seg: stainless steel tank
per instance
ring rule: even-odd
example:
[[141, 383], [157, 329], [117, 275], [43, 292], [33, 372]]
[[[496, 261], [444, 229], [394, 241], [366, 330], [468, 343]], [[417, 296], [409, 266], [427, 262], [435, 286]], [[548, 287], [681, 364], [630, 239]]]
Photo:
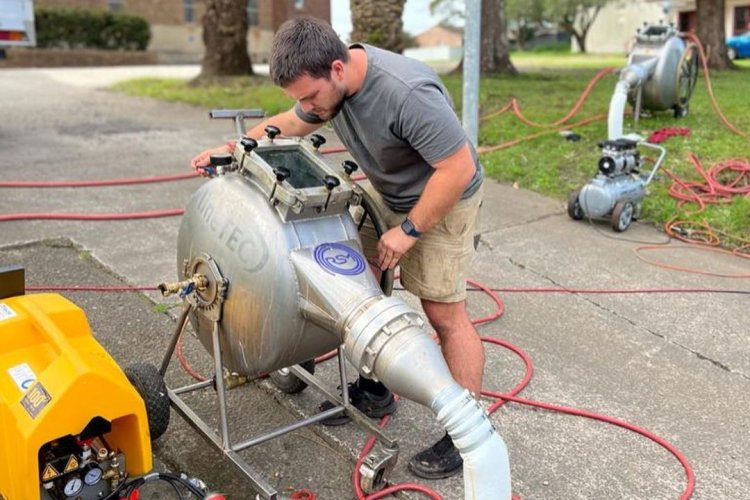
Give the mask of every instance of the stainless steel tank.
[[[199, 287], [188, 298], [194, 306], [191, 322], [204, 347], [213, 354], [213, 331], [220, 331], [221, 350], [225, 368], [251, 377], [305, 361], [344, 344], [344, 354], [362, 375], [381, 381], [393, 391], [431, 409], [452, 438], [464, 461], [465, 499], [511, 499], [509, 459], [504, 443], [479, 403], [453, 379], [438, 346], [426, 332], [422, 318], [398, 297], [385, 297], [371, 273], [362, 252], [357, 230], [348, 208], [360, 202], [360, 188], [333, 172], [313, 145], [298, 139], [266, 139], [258, 145], [252, 140], [237, 148], [233, 158], [224, 158], [217, 169], [224, 172], [201, 187], [189, 201], [178, 236], [178, 276], [182, 279], [200, 275], [221, 276], [213, 286]], [[214, 266], [218, 271], [207, 272], [205, 268]]]
[[[214, 258], [223, 274], [229, 278], [229, 292], [223, 306], [222, 325], [224, 332], [222, 348], [227, 368], [239, 373], [255, 376], [305, 361], [337, 347], [342, 342], [338, 336], [299, 315], [299, 298], [303, 294], [289, 254], [303, 248], [313, 248], [322, 243], [345, 243], [358, 248], [358, 233], [346, 206], [358, 200], [350, 183], [345, 182], [329, 190], [325, 185], [325, 177], [337, 175], [316, 154], [297, 140], [278, 140], [252, 154], [253, 162], [246, 158], [242, 170], [213, 178], [199, 189], [189, 201], [178, 235], [178, 275], [185, 277], [192, 275], [191, 262], [204, 253]], [[212, 353], [211, 323], [203, 314], [194, 314], [191, 321], [204, 347]], [[286, 165], [291, 175], [280, 182], [273, 173], [273, 168]]]
[[636, 36], [636, 43], [629, 54], [628, 65], [620, 71], [620, 77], [610, 102], [608, 121], [608, 139], [615, 140], [623, 137], [623, 119], [626, 103], [630, 103], [634, 110], [634, 120], [637, 124], [641, 110], [659, 111], [672, 109], [676, 118], [687, 116], [689, 108], [689, 102], [697, 80], [698, 68], [697, 52], [694, 46], [688, 46], [680, 37], [678, 32], [671, 25], [659, 24], [645, 24]]
[[[636, 36], [636, 43], [629, 54], [628, 65], [639, 65], [656, 58], [656, 62], [649, 77], [642, 85], [642, 108], [657, 111], [670, 109], [679, 104], [679, 84], [681, 65], [686, 47], [685, 42], [680, 38], [678, 32], [671, 26], [662, 24], [646, 25]], [[635, 92], [631, 92], [629, 99], [631, 104], [635, 104], [636, 98]]]

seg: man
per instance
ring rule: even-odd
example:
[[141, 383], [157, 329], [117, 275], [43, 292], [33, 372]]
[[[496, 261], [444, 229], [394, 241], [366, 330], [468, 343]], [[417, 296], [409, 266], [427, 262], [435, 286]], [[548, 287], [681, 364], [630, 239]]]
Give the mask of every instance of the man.
[[[454, 379], [478, 397], [480, 393], [484, 364], [483, 346], [468, 316], [465, 305], [465, 282], [474, 250], [473, 239], [481, 197], [482, 171], [476, 152], [468, 140], [453, 110], [450, 96], [433, 70], [419, 62], [368, 45], [354, 44], [347, 48], [328, 24], [312, 18], [297, 18], [282, 24], [273, 41], [270, 65], [271, 77], [297, 104], [290, 110], [269, 118], [247, 132], [248, 136], [258, 139], [263, 136], [265, 125], [274, 124], [287, 136], [305, 136], [330, 121], [338, 136], [366, 174], [391, 228], [380, 237], [375, 250], [377, 267], [382, 271], [400, 265], [401, 282], [405, 288], [419, 297], [426, 316], [439, 337], [442, 351]], [[408, 465], [417, 476], [433, 479], [452, 476], [461, 470], [462, 460], [447, 433], [438, 443], [416, 455]], [[349, 390], [354, 404], [371, 417], [383, 416], [396, 410], [392, 394], [382, 385], [361, 377]], [[205, 151], [192, 160], [194, 169], [207, 165], [211, 154], [230, 151], [232, 144]]]

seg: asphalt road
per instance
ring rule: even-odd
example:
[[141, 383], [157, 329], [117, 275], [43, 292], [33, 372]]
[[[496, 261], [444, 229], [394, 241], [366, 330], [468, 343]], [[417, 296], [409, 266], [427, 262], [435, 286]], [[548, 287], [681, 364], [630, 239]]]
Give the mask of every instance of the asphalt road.
[[[642, 243], [613, 239], [608, 227], [569, 220], [561, 203], [524, 190], [487, 182], [481, 227], [482, 235], [472, 274], [489, 286], [500, 288], [505, 311], [500, 319], [479, 328], [482, 335], [511, 342], [525, 351], [534, 362], [534, 376], [521, 397], [604, 413], [652, 431], [679, 449], [696, 473], [695, 499], [748, 499], [747, 479], [750, 475], [750, 344], [747, 318], [749, 281], [677, 272], [644, 263], [632, 251]], [[149, 176], [184, 172], [194, 153], [232, 136], [229, 122], [208, 121], [206, 109], [114, 94], [97, 88], [113, 78], [104, 70], [3, 70], [0, 75], [0, 171], [4, 180], [72, 180]], [[491, 417], [510, 449], [514, 492], [525, 499], [677, 499], [688, 485], [683, 468], [669, 452], [638, 434], [608, 424], [509, 403]], [[110, 222], [33, 220], [0, 222], [0, 264], [17, 263], [27, 266], [30, 284], [153, 284], [176, 277], [175, 247], [179, 217]], [[284, 493], [308, 487], [322, 499], [354, 498], [350, 481], [354, 456], [366, 435], [352, 424], [339, 429], [309, 428], [243, 452], [244, 458]], [[86, 311], [97, 337], [121, 365], [140, 360], [160, 361], [179, 305], [154, 294], [101, 294], [75, 292], [66, 294]], [[182, 207], [203, 180], [194, 179], [162, 184], [94, 188], [0, 189], [0, 213], [43, 212], [119, 213]], [[195, 475], [232, 498], [254, 498], [243, 478], [173, 413], [169, 431], [153, 448], [160, 467]], [[313, 413], [323, 398], [311, 389], [289, 397], [263, 382], [244, 386], [232, 396], [238, 433], [253, 435]], [[401, 457], [391, 478], [396, 482], [413, 480], [406, 469], [407, 458], [443, 433], [427, 410], [404, 400], [387, 429], [401, 444]], [[666, 251], [648, 253], [653, 258], [717, 273], [750, 274], [750, 261], [717, 253], [698, 252], [673, 242]], [[484, 387], [501, 392], [510, 390], [524, 375], [523, 363], [510, 351], [488, 344]], [[575, 289], [619, 290], [700, 288], [743, 290], [746, 294], [712, 293], [567, 293]], [[664, 235], [647, 224], [637, 223], [623, 235], [631, 240], [664, 241]], [[461, 477], [429, 483], [447, 499], [463, 498]], [[186, 354], [199, 370], [208, 371], [210, 360], [196, 340], [187, 341]], [[479, 293], [471, 292], [470, 313], [478, 318], [495, 310], [495, 303]], [[167, 378], [170, 384], [189, 380], [175, 362]], [[333, 384], [335, 367], [328, 361], [318, 372]], [[208, 398], [198, 397], [195, 406], [210, 415], [213, 406]]]

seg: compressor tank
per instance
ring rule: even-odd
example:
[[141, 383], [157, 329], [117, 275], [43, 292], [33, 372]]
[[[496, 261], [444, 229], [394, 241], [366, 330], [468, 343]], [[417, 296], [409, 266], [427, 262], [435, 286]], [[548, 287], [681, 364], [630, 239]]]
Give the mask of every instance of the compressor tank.
[[579, 202], [584, 212], [588, 217], [597, 218], [604, 217], [611, 213], [616, 203], [621, 201], [626, 202], [638, 203], [645, 197], [645, 181], [636, 174], [618, 176], [614, 178], [609, 178], [603, 175], [598, 175], [587, 183], [581, 190], [579, 196]]

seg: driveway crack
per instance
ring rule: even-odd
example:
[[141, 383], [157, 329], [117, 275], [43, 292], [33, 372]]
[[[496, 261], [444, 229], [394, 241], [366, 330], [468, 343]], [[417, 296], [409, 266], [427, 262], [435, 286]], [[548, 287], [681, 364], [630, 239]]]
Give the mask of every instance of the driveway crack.
[[[733, 369], [728, 365], [701, 352], [674, 340], [659, 332], [646, 327], [610, 308], [598, 302], [585, 294], [578, 293], [570, 291], [570, 295], [575, 295], [586, 301], [592, 305], [626, 322], [643, 331], [690, 353], [702, 361], [707, 361], [722, 370], [750, 381], [750, 375], [738, 370]], [[513, 259], [512, 257], [507, 257], [509, 262], [514, 266], [520, 269], [530, 272], [536, 276], [547, 281], [562, 290], [569, 290], [567, 287], [548, 276], [538, 272], [530, 268], [526, 265]]]

